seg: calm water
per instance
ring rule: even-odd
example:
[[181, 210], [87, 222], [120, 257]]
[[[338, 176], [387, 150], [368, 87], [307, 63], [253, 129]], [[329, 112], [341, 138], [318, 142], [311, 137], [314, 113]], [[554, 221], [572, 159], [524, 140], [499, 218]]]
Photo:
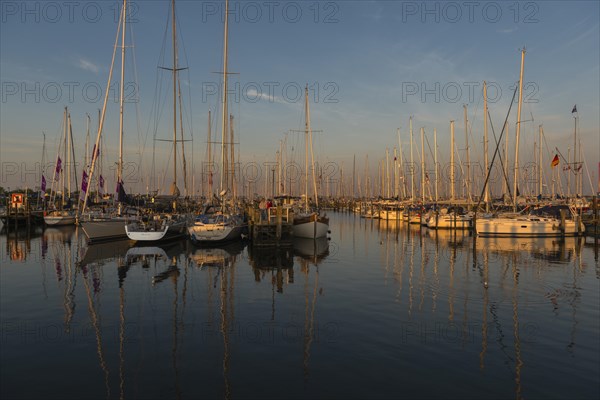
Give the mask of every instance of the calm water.
[[413, 226], [361, 219], [349, 214], [331, 214], [331, 241], [296, 241], [290, 250], [256, 250], [240, 244], [218, 249], [202, 249], [185, 242], [150, 248], [130, 247], [127, 242], [88, 247], [76, 228], [1, 235], [0, 298], [1, 337], [0, 398], [373, 398], [599, 398], [600, 379], [600, 269], [597, 249], [591, 239], [484, 239], [446, 232], [432, 232]]

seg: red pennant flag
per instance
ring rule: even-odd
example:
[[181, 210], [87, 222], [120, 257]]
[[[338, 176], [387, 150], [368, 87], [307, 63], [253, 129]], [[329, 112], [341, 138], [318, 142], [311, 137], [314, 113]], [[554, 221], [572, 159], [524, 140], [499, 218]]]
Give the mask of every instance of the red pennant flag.
[[558, 154], [556, 154], [552, 160], [551, 163], [551, 167], [555, 167], [559, 165], [560, 162]]

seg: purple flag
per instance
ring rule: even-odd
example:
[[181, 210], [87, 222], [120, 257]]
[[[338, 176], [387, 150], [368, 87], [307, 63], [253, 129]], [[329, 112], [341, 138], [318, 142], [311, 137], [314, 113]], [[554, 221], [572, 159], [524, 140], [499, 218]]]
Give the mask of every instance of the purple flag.
[[59, 175], [62, 170], [62, 161], [60, 157], [59, 155], [56, 163], [56, 167], [55, 171], [56, 175]]
[[42, 175], [41, 186], [41, 192], [45, 192], [46, 188], [46, 180], [44, 176], [45, 175]]
[[102, 175], [100, 175], [99, 178], [99, 190], [102, 195], [104, 192], [104, 179]]
[[82, 182], [82, 192], [85, 193], [87, 192], [88, 182], [88, 175], [84, 169], [83, 173]]

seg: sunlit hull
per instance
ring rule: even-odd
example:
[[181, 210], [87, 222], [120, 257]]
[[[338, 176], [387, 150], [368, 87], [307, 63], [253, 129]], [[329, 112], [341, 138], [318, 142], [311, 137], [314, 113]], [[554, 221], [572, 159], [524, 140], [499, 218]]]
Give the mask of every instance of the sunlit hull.
[[533, 218], [529, 217], [517, 218], [509, 218], [501, 217], [499, 218], [481, 218], [476, 221], [476, 231], [479, 236], [506, 236], [529, 237], [542, 237], [575, 236], [583, 233], [585, 228], [583, 226], [577, 227], [577, 223], [572, 220], [566, 220], [563, 228], [559, 219], [551, 218]]
[[181, 236], [185, 234], [186, 223], [184, 221], [168, 222], [156, 227], [140, 225], [138, 221], [125, 225], [126, 236], [131, 240], [140, 241], [151, 242], [170, 239], [176, 237]]
[[59, 226], [74, 225], [76, 221], [76, 215], [66, 212], [58, 212], [56, 213], [51, 213], [45, 216], [44, 217], [44, 221], [46, 225], [53, 226]]
[[238, 225], [208, 224], [196, 225], [188, 227], [188, 231], [191, 240], [195, 243], [217, 243], [241, 239], [242, 230], [242, 226]]
[[473, 226], [473, 221], [471, 216], [465, 215], [459, 215], [449, 214], [447, 215], [433, 215], [428, 219], [427, 223], [427, 227], [431, 229], [458, 229], [462, 230], [467, 229], [471, 229]]
[[329, 218], [320, 216], [314, 213], [307, 216], [298, 217], [294, 219], [293, 230], [293, 234], [295, 237], [306, 238], [319, 238], [326, 237], [329, 230]]
[[116, 219], [112, 219], [82, 222], [81, 225], [84, 232], [88, 239], [88, 243], [93, 243], [103, 241], [119, 240], [128, 238], [125, 230], [126, 220], [118, 218]]

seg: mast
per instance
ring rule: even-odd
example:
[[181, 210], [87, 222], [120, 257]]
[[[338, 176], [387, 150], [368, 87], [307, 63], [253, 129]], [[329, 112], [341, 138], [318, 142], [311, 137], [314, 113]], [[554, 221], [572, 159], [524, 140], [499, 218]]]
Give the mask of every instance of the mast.
[[124, 114], [124, 85], [125, 63], [125, 44], [127, 12], [127, 0], [123, 0], [122, 24], [121, 41], [121, 71], [120, 80], [119, 119], [119, 158], [117, 172], [117, 185], [122, 185], [123, 163], [123, 140], [124, 128], [123, 124]]
[[305, 189], [304, 194], [305, 192], [305, 212], [308, 213], [309, 204], [308, 197], [308, 141], [309, 131], [308, 106], [309, 108], [308, 101], [308, 88], [306, 85], [305, 92]]
[[306, 103], [306, 116], [307, 120], [306, 124], [308, 133], [308, 138], [310, 141], [311, 163], [312, 174], [313, 182], [313, 186], [315, 198], [315, 205], [318, 211], [319, 207], [317, 188], [316, 177], [315, 164], [313, 148], [312, 137], [312, 131], [310, 125], [310, 111], [308, 99], [308, 86], [307, 84], [305, 89]]
[[410, 152], [411, 174], [411, 201], [413, 204], [415, 200], [415, 196], [414, 189], [415, 191], [414, 178], [414, 169], [413, 148], [413, 138], [412, 119], [412, 115], [409, 119], [410, 142]]
[[539, 138], [538, 159], [538, 180], [539, 184], [538, 193], [541, 197], [543, 191], [542, 170], [542, 141], [543, 129], [541, 123], [539, 126]]
[[90, 118], [89, 114], [86, 113], [86, 131], [85, 152], [85, 168], [88, 168], [89, 164], [89, 144], [90, 134], [89, 130], [90, 124]]
[[354, 153], [353, 158], [353, 166], [352, 185], [352, 198], [354, 199], [356, 196], [355, 188], [356, 176], [356, 156]]
[[[70, 127], [71, 123], [70, 113], [67, 113], [67, 124], [65, 132], [65, 144], [66, 172], [67, 172], [66, 176], [67, 196], [67, 201], [70, 197], [71, 193], [71, 169], [70, 169], [72, 161], [71, 158], [71, 142], [69, 138]], [[64, 200], [64, 195], [63, 198]]]
[[390, 183], [389, 164], [389, 149], [390, 148], [386, 147], [386, 163], [385, 167], [386, 185], [386, 198], [390, 198]]
[[[72, 164], [73, 168], [73, 172], [75, 179], [75, 188], [79, 188], [77, 176], [77, 172], [75, 160], [75, 152], [73, 138], [71, 119], [70, 115], [70, 113], [68, 117], [69, 125], [69, 136], [70, 148], [69, 157], [73, 160]], [[71, 179], [69, 176], [69, 199], [70, 197], [71, 190], [70, 187]]]
[[[488, 150], [488, 114], [487, 91], [487, 84], [485, 80], [483, 83], [484, 111], [484, 153], [485, 177], [489, 176], [489, 169]], [[484, 190], [484, 201], [486, 205], [486, 212], [489, 212], [489, 185], [486, 184]]]
[[228, 7], [229, 1], [225, 0], [224, 30], [224, 44], [223, 67], [223, 81], [222, 104], [222, 135], [221, 140], [222, 170], [220, 176], [220, 188], [221, 192], [225, 189], [224, 184], [227, 185], [227, 182], [224, 180], [226, 173], [225, 167], [226, 151], [227, 123], [227, 118], [228, 114], [227, 105], [228, 78], [227, 74], [228, 58]]
[[400, 132], [400, 128], [397, 128], [397, 132], [399, 147], [399, 166], [400, 178], [402, 181], [402, 199], [406, 198], [406, 187], [404, 178], [403, 163], [403, 154], [401, 140]]
[[211, 112], [209, 109], [208, 116], [208, 139], [207, 143], [208, 155], [207, 153], [208, 159], [208, 196], [212, 199], [213, 188], [212, 160], [212, 156], [211, 149], [212, 151], [211, 132]]
[[450, 174], [451, 196], [451, 201], [454, 202], [455, 198], [455, 173], [454, 150], [454, 122], [452, 119], [450, 122], [451, 145], [450, 165], [451, 167]]
[[[105, 93], [103, 104], [102, 111], [99, 110], [99, 117], [98, 130], [95, 144], [95, 148], [99, 149], [101, 136], [109, 93], [108, 89], [110, 86], [118, 42], [118, 37], [121, 26], [120, 23], [115, 41], [109, 74], [107, 82], [107, 89]], [[89, 174], [89, 179], [92, 179], [96, 161], [96, 154], [93, 154]], [[119, 22], [123, 21], [123, 25], [125, 25], [126, 11], [126, 0], [123, 0], [123, 9], [122, 9]], [[82, 214], [85, 210], [90, 190], [87, 190], [85, 195], [82, 210]], [[122, 131], [122, 117], [120, 127]], [[122, 156], [122, 150], [119, 155]], [[124, 28], [123, 30], [123, 37], [124, 35]], [[122, 168], [122, 163], [120, 165]], [[124, 50], [123, 55], [124, 57]]]
[[398, 198], [399, 194], [399, 182], [398, 165], [397, 158], [398, 156], [396, 147], [394, 147], [394, 161], [393, 166], [394, 166], [393, 170], [394, 184], [394, 198]]
[[504, 129], [506, 133], [505, 138], [505, 143], [504, 154], [505, 158], [504, 167], [504, 179], [502, 179], [502, 191], [504, 194], [508, 193], [508, 181], [507, 183], [508, 175], [508, 155], [509, 133], [509, 127], [508, 120], [507, 122], [506, 120]]
[[517, 199], [518, 177], [519, 162], [518, 158], [519, 150], [520, 126], [523, 95], [523, 82], [524, 66], [525, 48], [523, 48], [521, 52], [521, 65], [520, 69], [519, 90], [519, 99], [518, 104], [517, 119], [515, 145], [515, 167], [514, 171], [513, 194], [513, 211], [516, 212], [517, 210]]
[[435, 201], [437, 205], [438, 199], [438, 185], [439, 181], [438, 176], [438, 168], [437, 147], [437, 131], [434, 127], [434, 155], [435, 175]]
[[422, 126], [420, 130], [421, 136], [421, 180], [422, 202], [424, 206], [425, 200], [425, 166], [424, 139], [424, 129]]
[[466, 168], [467, 172], [466, 173], [465, 187], [467, 192], [467, 199], [469, 204], [471, 203], [471, 199], [470, 180], [471, 176], [470, 175], [470, 155], [469, 146], [468, 127], [467, 108], [467, 104], [463, 105], [464, 111], [464, 123], [465, 129], [466, 151], [466, 164], [467, 162]]
[[[63, 147], [64, 145], [63, 152], [64, 150], [63, 158], [63, 162], [68, 163], [67, 157], [67, 141], [68, 119], [68, 114], [67, 107], [65, 107], [64, 114], [64, 129], [63, 136], [64, 134], [63, 143]], [[60, 177], [60, 184], [62, 196], [61, 209], [62, 210], [65, 204], [65, 173], [63, 172]], [[68, 164], [67, 165], [67, 172], [68, 170]], [[63, 170], [64, 172], [64, 167]]]
[[[235, 163], [234, 140], [234, 116], [230, 113], [230, 121], [229, 125], [230, 135], [230, 144], [229, 142], [230, 150], [230, 155], [231, 181], [232, 189], [232, 195], [235, 199], [236, 195], [235, 172]], [[273, 197], [275, 194], [273, 192]]]

